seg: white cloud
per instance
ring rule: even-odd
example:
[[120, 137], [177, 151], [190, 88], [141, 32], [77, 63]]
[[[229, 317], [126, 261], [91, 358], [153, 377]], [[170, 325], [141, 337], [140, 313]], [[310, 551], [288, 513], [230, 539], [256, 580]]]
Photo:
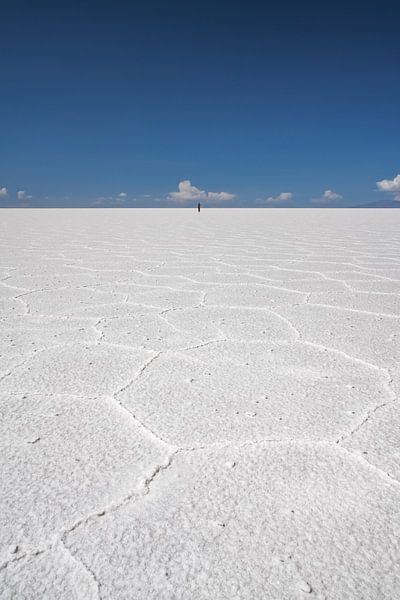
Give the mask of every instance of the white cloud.
[[339, 201], [343, 199], [343, 196], [329, 189], [326, 189], [320, 197], [316, 198], [310, 200], [311, 203], [316, 204], [328, 204], [332, 202]]
[[294, 195], [292, 192], [282, 192], [276, 196], [271, 196], [269, 197], [264, 201], [268, 204], [277, 204], [282, 203], [289, 202], [293, 199]]
[[343, 198], [343, 196], [333, 191], [328, 189], [329, 190], [325, 190], [322, 197], [325, 199], [330, 200], [339, 200]]
[[115, 196], [109, 196], [107, 197], [101, 196], [97, 198], [92, 202], [91, 201], [91, 206], [121, 206], [130, 201], [135, 201], [135, 199], [128, 199], [128, 193], [122, 192]]
[[384, 192], [389, 192], [393, 194], [395, 200], [400, 201], [400, 173], [391, 180], [386, 179], [376, 182], [378, 190]]
[[227, 201], [231, 200], [235, 198], [235, 194], [224, 192], [207, 192], [196, 187], [191, 184], [190, 180], [184, 180], [178, 183], [178, 191], [169, 193], [166, 199], [176, 202], [181, 202], [198, 201], [202, 200], [206, 202], [215, 203]]
[[32, 198], [32, 196], [27, 194], [25, 191], [21, 190], [22, 191], [17, 191], [17, 196], [18, 200], [24, 201], [28, 200]]
[[92, 202], [91, 201], [91, 206], [100, 206], [104, 204], [109, 201], [109, 199], [102, 197], [100, 197], [98, 198]]
[[400, 191], [400, 174], [399, 174], [392, 180], [388, 180], [386, 179], [376, 182], [376, 184], [379, 190], [382, 191], [396, 192]]
[[0, 190], [0, 198], [4, 198], [8, 196], [8, 189], [5, 187], [1, 187]]
[[210, 202], [222, 202], [231, 200], [235, 198], [235, 194], [230, 193], [226, 192], [209, 192], [208, 191], [206, 200]]
[[206, 192], [194, 186], [192, 186], [190, 180], [185, 180], [178, 183], [178, 192], [171, 192], [167, 198], [171, 200], [180, 202], [184, 202], [192, 200], [198, 200], [205, 199], [206, 195]]

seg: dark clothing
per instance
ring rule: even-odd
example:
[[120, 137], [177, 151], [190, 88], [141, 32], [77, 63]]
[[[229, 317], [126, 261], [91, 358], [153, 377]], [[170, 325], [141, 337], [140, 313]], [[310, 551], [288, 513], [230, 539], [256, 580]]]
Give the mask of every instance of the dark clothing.
[[201, 205], [199, 202], [197, 206], [198, 212], [200, 212], [201, 206]]

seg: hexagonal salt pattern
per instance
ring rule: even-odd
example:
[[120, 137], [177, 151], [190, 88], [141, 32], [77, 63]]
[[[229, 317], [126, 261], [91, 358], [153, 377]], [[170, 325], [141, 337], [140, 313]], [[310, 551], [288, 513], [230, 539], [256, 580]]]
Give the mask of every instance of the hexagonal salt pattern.
[[203, 210], [200, 215], [191, 210], [19, 210], [3, 210], [0, 225], [0, 555], [0, 598], [82, 600], [268, 599], [273, 600], [398, 600], [400, 596], [400, 409], [400, 211], [341, 210]]

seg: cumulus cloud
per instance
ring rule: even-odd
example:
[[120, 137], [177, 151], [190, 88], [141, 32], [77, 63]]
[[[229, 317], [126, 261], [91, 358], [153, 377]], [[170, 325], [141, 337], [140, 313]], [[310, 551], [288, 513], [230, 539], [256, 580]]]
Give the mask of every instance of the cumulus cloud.
[[339, 200], [343, 198], [343, 196], [342, 195], [332, 191], [332, 190], [327, 189], [329, 190], [325, 190], [323, 194], [323, 198], [329, 200]]
[[21, 190], [19, 191], [17, 191], [17, 196], [18, 200], [23, 201], [30, 200], [32, 197], [32, 195], [28, 195], [25, 191]]
[[206, 192], [194, 186], [192, 186], [190, 180], [185, 180], [178, 183], [178, 192], [171, 192], [167, 197], [168, 199], [176, 201], [180, 201], [184, 202], [192, 200], [200, 200], [206, 198]]
[[191, 184], [190, 180], [184, 180], [178, 183], [178, 191], [172, 192], [168, 194], [167, 199], [174, 202], [183, 203], [193, 201], [199, 201], [201, 200], [206, 202], [215, 203], [227, 201], [231, 200], [235, 198], [235, 194], [222, 191], [223, 192], [209, 192], [202, 190]]
[[235, 194], [230, 193], [226, 192], [208, 192], [207, 195], [206, 200], [209, 202], [222, 202], [231, 200], [235, 198]]
[[0, 187], [0, 198], [4, 198], [8, 196], [8, 189], [5, 187]]
[[328, 204], [332, 202], [339, 201], [343, 199], [343, 196], [329, 189], [326, 189], [320, 197], [316, 198], [310, 200], [311, 203], [316, 204]]
[[294, 194], [291, 192], [281, 192], [281, 193], [275, 196], [270, 196], [264, 201], [268, 204], [275, 204], [284, 203], [292, 201]]
[[400, 201], [400, 173], [391, 180], [385, 179], [376, 182], [378, 190], [384, 192], [388, 192], [393, 194], [395, 200]]
[[121, 198], [127, 198], [128, 195], [126, 194], [128, 193], [122, 192], [118, 194], [118, 197]]

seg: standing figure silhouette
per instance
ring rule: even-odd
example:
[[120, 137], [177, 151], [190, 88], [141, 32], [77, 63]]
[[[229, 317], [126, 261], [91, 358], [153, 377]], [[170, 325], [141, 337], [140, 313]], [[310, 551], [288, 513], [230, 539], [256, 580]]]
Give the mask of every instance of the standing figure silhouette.
[[199, 211], [200, 213], [201, 207], [200, 201], [197, 206], [198, 213]]

